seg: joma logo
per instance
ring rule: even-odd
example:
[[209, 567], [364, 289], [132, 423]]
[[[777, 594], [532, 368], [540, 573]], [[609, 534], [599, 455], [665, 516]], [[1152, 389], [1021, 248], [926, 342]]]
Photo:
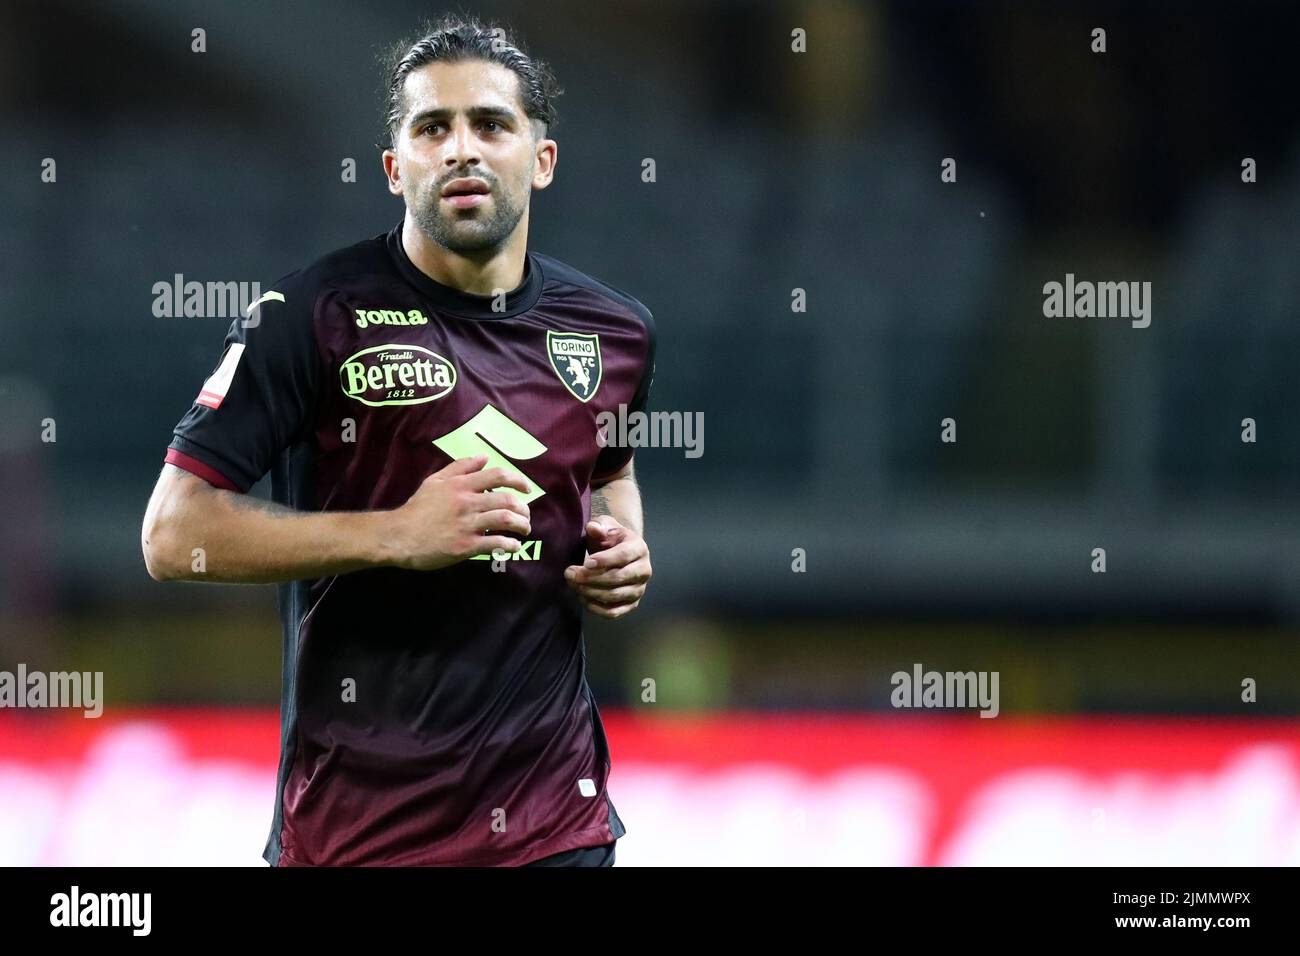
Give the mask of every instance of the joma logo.
[[363, 329], [375, 325], [398, 326], [420, 326], [428, 323], [428, 318], [419, 310], [376, 310], [356, 309], [356, 326]]

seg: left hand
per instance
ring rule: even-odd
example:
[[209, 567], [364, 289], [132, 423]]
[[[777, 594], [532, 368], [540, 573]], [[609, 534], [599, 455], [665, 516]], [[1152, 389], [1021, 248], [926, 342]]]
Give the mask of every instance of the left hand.
[[564, 573], [569, 585], [579, 594], [586, 609], [594, 614], [611, 619], [619, 618], [637, 607], [652, 573], [647, 544], [640, 535], [619, 523], [612, 515], [601, 515], [589, 521], [585, 529], [589, 555], [583, 566], [569, 566]]

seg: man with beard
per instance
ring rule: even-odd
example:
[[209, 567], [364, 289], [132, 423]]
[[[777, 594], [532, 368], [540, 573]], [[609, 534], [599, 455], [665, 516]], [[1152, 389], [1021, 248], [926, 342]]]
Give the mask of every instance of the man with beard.
[[[392, 231], [335, 252], [277, 282], [227, 334], [222, 359], [175, 430], [143, 523], [142, 544], [149, 573], [158, 580], [276, 582], [279, 590], [284, 655], [281, 752], [274, 820], [263, 856], [273, 865], [610, 865], [624, 827], [606, 791], [610, 751], [586, 677], [582, 611], [618, 619], [638, 606], [651, 572], [630, 448], [606, 444], [596, 425], [600, 413], [644, 410], [654, 370], [655, 328], [651, 313], [637, 300], [527, 247], [530, 193], [551, 183], [556, 167], [553, 76], [495, 28], [456, 18], [396, 50], [391, 62], [384, 166], [390, 191], [405, 200], [406, 216]], [[273, 503], [250, 498], [246, 492], [269, 470]]]

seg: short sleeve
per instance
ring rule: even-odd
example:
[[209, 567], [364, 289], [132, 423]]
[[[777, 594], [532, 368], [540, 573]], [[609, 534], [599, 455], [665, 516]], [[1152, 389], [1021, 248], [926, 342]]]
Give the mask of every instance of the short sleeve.
[[253, 303], [246, 315], [235, 319], [227, 331], [218, 365], [202, 385], [191, 408], [177, 424], [165, 460], [200, 477], [216, 486], [244, 493], [269, 471], [279, 454], [308, 428], [320, 378], [312, 318], [314, 297], [290, 279], [283, 280]]
[[[647, 332], [647, 352], [639, 385], [628, 407], [628, 412], [645, 412], [654, 377], [657, 348], [657, 331], [653, 316], [648, 310], [644, 310], [642, 316]], [[623, 469], [633, 457], [635, 448], [611, 445], [602, 449], [598, 456], [592, 477], [592, 481], [600, 481]]]

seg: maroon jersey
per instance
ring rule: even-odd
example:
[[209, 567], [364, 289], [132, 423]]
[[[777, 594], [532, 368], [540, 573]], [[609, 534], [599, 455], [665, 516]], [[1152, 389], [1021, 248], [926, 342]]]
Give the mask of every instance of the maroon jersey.
[[425, 477], [456, 459], [485, 452], [489, 463], [523, 472], [530, 486], [531, 531], [520, 551], [501, 560], [485, 556], [431, 572], [378, 568], [279, 586], [283, 639], [282, 741], [274, 822], [263, 856], [273, 865], [517, 865], [566, 850], [609, 843], [626, 832], [606, 791], [610, 751], [586, 677], [581, 603], [562, 576], [566, 566], [583, 562], [592, 483], [626, 466], [633, 449], [600, 444], [597, 414], [644, 410], [654, 370], [655, 330], [651, 313], [636, 300], [546, 256], [529, 252], [521, 286], [494, 299], [442, 286], [414, 267], [402, 248], [400, 224], [390, 232], [336, 252], [274, 284], [249, 316], [231, 324], [221, 362], [175, 430], [166, 459], [220, 487], [245, 492], [269, 470], [274, 500], [300, 510], [388, 510], [404, 504]]

